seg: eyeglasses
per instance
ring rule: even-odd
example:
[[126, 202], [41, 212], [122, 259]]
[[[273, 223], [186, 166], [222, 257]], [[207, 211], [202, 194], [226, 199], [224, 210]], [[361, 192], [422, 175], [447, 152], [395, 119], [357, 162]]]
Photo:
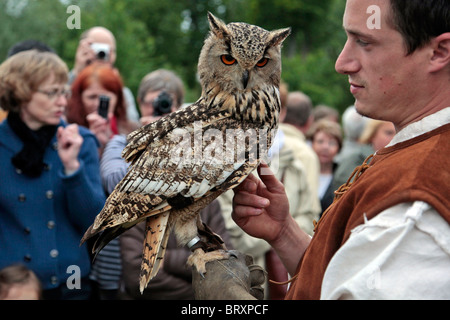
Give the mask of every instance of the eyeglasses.
[[45, 94], [51, 100], [52, 100], [61, 96], [63, 96], [67, 99], [70, 98], [71, 94], [71, 92], [69, 88], [61, 88], [63, 89], [44, 90], [37, 90], [37, 92]]
[[156, 99], [152, 99], [145, 101], [144, 99], [140, 104], [145, 106], [152, 107], [155, 100]]

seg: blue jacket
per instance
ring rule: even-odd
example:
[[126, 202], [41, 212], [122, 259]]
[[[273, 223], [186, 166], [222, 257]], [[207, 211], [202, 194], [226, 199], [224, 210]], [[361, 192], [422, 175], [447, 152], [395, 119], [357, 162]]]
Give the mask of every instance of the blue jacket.
[[[80, 127], [80, 133], [84, 140], [79, 156], [80, 166], [78, 171], [69, 176], [64, 175], [63, 166], [57, 152], [56, 135], [44, 154], [44, 162], [47, 166], [39, 178], [31, 178], [24, 175], [12, 165], [11, 158], [22, 149], [23, 143], [14, 133], [5, 119], [0, 125], [0, 268], [16, 263], [24, 264], [36, 273], [43, 285], [43, 289], [50, 289], [66, 283], [68, 277], [87, 276], [90, 270], [90, 260], [86, 245], [79, 246], [82, 235], [93, 222], [95, 217], [101, 210], [105, 202], [105, 195], [102, 188], [99, 170], [98, 142], [94, 135], [86, 128]], [[60, 125], [67, 126], [63, 120]]]

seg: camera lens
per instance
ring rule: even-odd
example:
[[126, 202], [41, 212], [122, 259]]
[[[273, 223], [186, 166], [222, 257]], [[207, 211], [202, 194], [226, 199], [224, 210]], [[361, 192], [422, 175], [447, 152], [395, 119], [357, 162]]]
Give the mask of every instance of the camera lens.
[[100, 59], [105, 59], [106, 55], [107, 54], [103, 51], [99, 51], [97, 54], [97, 57]]
[[170, 113], [172, 104], [172, 99], [169, 94], [163, 91], [158, 96], [153, 103], [154, 111], [154, 116], [158, 116]]

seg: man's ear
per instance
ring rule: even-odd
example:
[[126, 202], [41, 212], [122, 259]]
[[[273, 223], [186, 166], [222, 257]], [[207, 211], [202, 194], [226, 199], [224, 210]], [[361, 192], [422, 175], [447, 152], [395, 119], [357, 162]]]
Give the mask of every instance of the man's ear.
[[433, 53], [432, 57], [430, 61], [430, 72], [436, 72], [446, 68], [450, 68], [450, 32], [447, 32], [440, 35], [432, 40], [431, 43], [433, 49]]

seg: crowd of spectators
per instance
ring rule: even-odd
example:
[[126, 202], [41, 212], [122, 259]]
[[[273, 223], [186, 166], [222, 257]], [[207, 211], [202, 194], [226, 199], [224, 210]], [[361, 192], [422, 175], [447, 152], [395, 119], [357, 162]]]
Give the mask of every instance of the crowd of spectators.
[[[177, 246], [175, 238], [170, 237], [161, 271], [150, 283], [142, 296], [139, 292], [139, 272], [145, 225], [137, 225], [109, 243], [93, 261], [88, 244], [79, 245], [81, 237], [102, 208], [107, 197], [127, 172], [128, 165], [121, 157], [127, 135], [139, 127], [158, 120], [163, 114], [155, 113], [155, 101], [164, 96], [170, 103], [169, 113], [181, 108], [184, 102], [184, 87], [181, 79], [170, 69], [149, 70], [135, 94], [129, 90], [115, 64], [117, 50], [114, 35], [104, 27], [94, 27], [83, 33], [75, 54], [74, 68], [70, 70], [53, 49], [37, 41], [22, 41], [13, 46], [0, 68], [0, 299], [193, 299], [192, 274], [184, 265], [191, 251]], [[288, 86], [282, 82], [280, 89], [281, 103], [280, 124], [270, 155], [269, 167], [276, 168], [274, 175], [283, 186], [289, 206], [289, 212], [298, 227], [307, 235], [312, 236], [319, 220], [336, 198], [336, 190], [344, 184], [350, 185], [355, 175], [355, 168], [391, 143], [397, 131], [392, 122], [369, 119], [357, 113], [354, 105], [349, 107], [342, 115], [333, 107], [313, 104], [309, 96], [299, 91], [289, 91]], [[232, 218], [234, 192], [229, 190], [201, 212], [202, 220], [223, 238], [228, 247], [253, 256], [255, 262], [267, 270], [269, 279], [281, 282], [289, 280], [288, 270], [268, 242], [251, 236], [242, 230]], [[265, 299], [285, 299], [288, 285], [273, 285], [268, 282], [265, 288]], [[69, 286], [73, 272], [78, 272], [77, 285]], [[98, 108], [102, 99], [107, 100], [105, 114]], [[102, 52], [95, 48], [100, 43]]]

